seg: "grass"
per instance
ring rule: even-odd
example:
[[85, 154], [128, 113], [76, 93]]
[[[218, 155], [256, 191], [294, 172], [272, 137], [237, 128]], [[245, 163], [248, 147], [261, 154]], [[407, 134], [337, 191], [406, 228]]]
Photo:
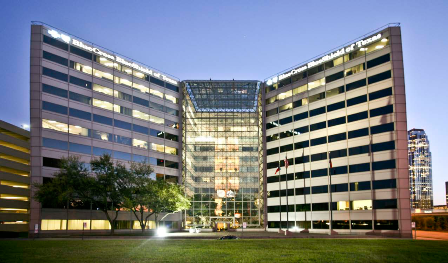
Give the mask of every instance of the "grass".
[[246, 240], [241, 240], [91, 240], [0, 240], [0, 262], [58, 262], [65, 261], [88, 262], [139, 262], [143, 261], [154, 262], [408, 262], [446, 262], [448, 255], [448, 241], [424, 241], [389, 239], [267, 239]]

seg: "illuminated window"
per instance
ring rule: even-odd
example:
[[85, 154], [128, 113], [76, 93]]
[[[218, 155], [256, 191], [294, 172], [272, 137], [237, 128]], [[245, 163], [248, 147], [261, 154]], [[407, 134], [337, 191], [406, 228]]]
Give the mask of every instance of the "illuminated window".
[[49, 129], [58, 131], [63, 132], [68, 132], [68, 126], [67, 124], [51, 120], [43, 119], [42, 120], [42, 127], [45, 129]]
[[148, 149], [148, 142], [141, 140], [140, 140], [133, 138], [132, 141], [132, 145], [135, 147], [143, 149]]
[[325, 85], [325, 78], [321, 78], [323, 79], [316, 80], [308, 83], [308, 90], [311, 90], [315, 88], [319, 87], [323, 85]]
[[307, 89], [307, 84], [300, 86], [293, 89], [293, 95], [294, 95], [305, 92]]
[[178, 99], [176, 97], [166, 94], [165, 95], [165, 99], [172, 102], [173, 103], [177, 104], [178, 103]]
[[143, 93], [148, 93], [150, 92], [149, 88], [144, 85], [140, 84], [134, 82], [132, 86], [133, 86], [133, 88], [138, 90]]
[[112, 103], [105, 101], [100, 100], [93, 98], [93, 106], [99, 107], [107, 110], [113, 111], [114, 109], [114, 105]]
[[23, 201], [27, 201], [30, 199], [26, 196], [15, 195], [9, 194], [0, 194], [0, 199], [15, 200]]
[[155, 151], [162, 152], [163, 154], [164, 150], [164, 145], [157, 144], [155, 143], [151, 143], [151, 149]]
[[94, 76], [102, 79], [106, 79], [112, 81], [113, 81], [113, 75], [107, 72], [105, 72], [95, 69], [93, 69]]
[[372, 210], [372, 200], [354, 200], [356, 201], [351, 201], [351, 210]]
[[165, 153], [174, 155], [178, 155], [178, 151], [177, 149], [173, 147], [165, 146]]
[[114, 91], [110, 88], [102, 86], [97, 84], [93, 84], [93, 89], [94, 91], [102, 93], [107, 95], [112, 96], [113, 92]]
[[347, 76], [348, 76], [356, 74], [365, 70], [365, 63], [361, 63], [363, 64], [360, 64], [356, 66], [346, 69], [345, 68], [344, 75]]
[[157, 124], [164, 125], [165, 120], [162, 118], [151, 115], [149, 115], [149, 121], [150, 121]]
[[70, 61], [70, 67], [74, 69], [90, 75], [92, 75], [92, 67], [90, 66], [84, 65], [80, 63], [72, 61]]
[[289, 90], [289, 91], [282, 93], [278, 94], [277, 96], [278, 100], [282, 100], [284, 99], [292, 96], [292, 90]]
[[148, 121], [150, 120], [150, 115], [146, 113], [141, 112], [137, 110], [132, 110], [132, 116], [136, 118], [142, 119]]
[[163, 99], [164, 95], [162, 92], [152, 89], [150, 90], [150, 94], [161, 98]]
[[116, 77], [114, 78], [115, 82], [115, 83], [125, 85], [131, 87], [132, 87], [132, 82], [124, 78]]

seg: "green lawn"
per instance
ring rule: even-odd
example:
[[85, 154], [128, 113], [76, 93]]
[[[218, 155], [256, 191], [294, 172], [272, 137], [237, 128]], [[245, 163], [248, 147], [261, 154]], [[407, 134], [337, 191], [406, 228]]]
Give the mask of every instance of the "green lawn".
[[258, 240], [128, 240], [24, 240], [0, 240], [0, 262], [58, 262], [65, 261], [88, 262], [137, 262], [141, 261], [154, 262], [408, 262], [448, 262], [448, 241], [423, 241], [388, 239], [377, 239], [373, 240], [361, 239], [260, 239]]

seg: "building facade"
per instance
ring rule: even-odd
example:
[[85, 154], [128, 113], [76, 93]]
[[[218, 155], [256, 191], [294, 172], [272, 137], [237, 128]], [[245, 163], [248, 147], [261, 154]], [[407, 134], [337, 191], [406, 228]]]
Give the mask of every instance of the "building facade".
[[[42, 182], [57, 170], [57, 159], [70, 155], [78, 155], [86, 162], [103, 153], [109, 153], [119, 161], [148, 161], [156, 168], [154, 177], [184, 184], [192, 205], [190, 210], [166, 219], [180, 227], [200, 226], [218, 229], [235, 228], [244, 225], [274, 231], [283, 228], [321, 232], [331, 229], [342, 232], [359, 233], [376, 232], [410, 237], [410, 219], [406, 108], [400, 26], [389, 25], [331, 53], [262, 81], [250, 80], [188, 80], [182, 81], [89, 42], [43, 24], [32, 26], [31, 49], [31, 173], [34, 181]], [[41, 204], [31, 201], [31, 232], [36, 225], [42, 230], [68, 230], [76, 228], [86, 211], [76, 211], [64, 217], [64, 210], [41, 208]], [[132, 214], [122, 217], [124, 228], [132, 228]]]
[[446, 197], [446, 205], [448, 208], [448, 181], [446, 182], [445, 183]]
[[3, 121], [0, 121], [0, 236], [16, 236], [28, 232], [29, 212], [30, 184], [30, 132]]
[[[411, 232], [408, 179], [406, 102], [400, 27], [394, 25], [362, 37], [350, 44], [266, 80], [263, 93], [263, 107], [265, 128], [264, 135], [266, 190], [266, 225], [268, 229], [295, 228], [318, 232], [333, 230], [337, 232], [362, 233], [369, 232], [390, 234], [409, 237]], [[287, 157], [289, 166], [286, 173], [285, 161]], [[280, 166], [280, 173], [275, 173]]]
[[[181, 96], [178, 80], [171, 76], [154, 70], [141, 63], [137, 62], [77, 37], [42, 24], [36, 24], [31, 26], [31, 75], [30, 79], [31, 153], [31, 177], [33, 182], [43, 183], [57, 171], [58, 160], [69, 155], [77, 155], [85, 163], [105, 153], [110, 154], [116, 161], [146, 161], [153, 165], [154, 171], [152, 177], [180, 183], [180, 152]], [[109, 224], [105, 217], [94, 208], [76, 209], [71, 212], [66, 212], [65, 207], [45, 207], [31, 199], [31, 217], [30, 232], [34, 232], [36, 225], [39, 230], [71, 230], [82, 229], [83, 222], [87, 222], [89, 230], [109, 229]], [[118, 229], [122, 228], [129, 229], [138, 224], [130, 212], [123, 212], [119, 217]], [[181, 215], [171, 215], [166, 220], [175, 228], [180, 227]]]
[[411, 208], [416, 209], [433, 209], [433, 195], [432, 172], [432, 158], [431, 156], [429, 140], [427, 135], [423, 129], [411, 129], [408, 133], [408, 143], [409, 165], [410, 194]]

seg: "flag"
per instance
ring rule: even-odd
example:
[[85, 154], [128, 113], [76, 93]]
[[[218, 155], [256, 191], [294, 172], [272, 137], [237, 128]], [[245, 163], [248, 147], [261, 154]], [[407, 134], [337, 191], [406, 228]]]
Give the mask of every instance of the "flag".
[[288, 168], [289, 164], [287, 157], [285, 157], [285, 164], [286, 170]]
[[280, 168], [279, 166], [275, 172], [276, 175], [279, 171], [280, 173]]
[[331, 156], [329, 160], [330, 169], [332, 169], [332, 165]]

